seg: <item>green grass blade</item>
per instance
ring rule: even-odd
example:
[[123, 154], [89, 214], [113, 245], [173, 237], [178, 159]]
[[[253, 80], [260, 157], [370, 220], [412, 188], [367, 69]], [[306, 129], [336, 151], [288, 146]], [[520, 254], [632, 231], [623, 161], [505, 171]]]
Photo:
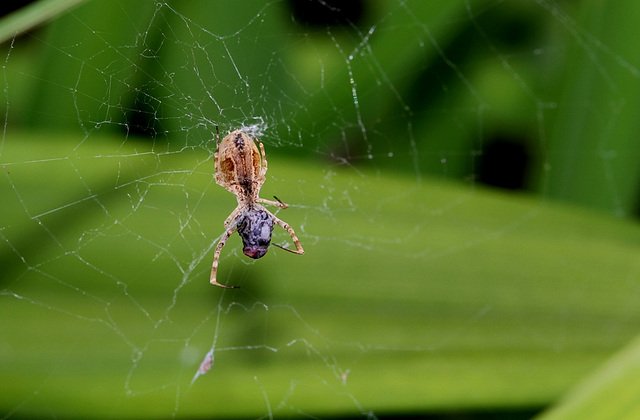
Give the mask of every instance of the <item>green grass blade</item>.
[[41, 0], [19, 9], [0, 20], [0, 43], [3, 43], [29, 30], [54, 18], [88, 0]]
[[581, 384], [577, 386], [555, 407], [539, 417], [538, 420], [601, 420], [605, 419], [628, 420], [640, 419], [640, 338], [638, 338], [609, 360], [599, 369]]
[[[2, 264], [0, 302], [0, 336], [4, 342], [0, 410], [22, 416], [95, 417], [106, 412], [115, 417], [258, 417], [264, 414], [264, 389], [274, 405], [317, 415], [356, 414], [354, 401], [372, 412], [425, 412], [543, 406], [553, 401], [637, 334], [638, 284], [628, 279], [637, 269], [640, 229], [637, 224], [511, 195], [426, 180], [416, 187], [415, 179], [333, 169], [329, 178], [325, 168], [270, 154], [269, 178], [261, 195], [276, 195], [292, 206], [277, 215], [294, 227], [307, 252], [300, 257], [272, 249], [265, 258], [247, 265], [236, 234], [225, 246], [218, 275], [222, 283], [241, 285], [242, 289], [227, 293], [208, 284], [214, 239], [223, 232], [222, 222], [236, 205], [235, 198], [212, 181], [212, 154], [189, 149], [178, 154], [154, 152], [151, 145], [94, 136], [88, 141], [48, 134], [46, 140], [8, 133], [1, 164], [0, 253]], [[216, 361], [212, 370], [188, 387], [215, 334]], [[286, 232], [276, 229], [273, 242], [291, 241]]]

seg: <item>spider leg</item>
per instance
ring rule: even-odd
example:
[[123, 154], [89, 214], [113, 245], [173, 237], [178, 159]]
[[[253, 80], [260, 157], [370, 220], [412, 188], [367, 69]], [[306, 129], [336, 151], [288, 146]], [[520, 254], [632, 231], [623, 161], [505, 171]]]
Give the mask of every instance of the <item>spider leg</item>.
[[237, 229], [236, 227], [227, 230], [223, 235], [217, 245], [216, 248], [213, 261], [210, 282], [212, 284], [220, 287], [229, 289], [238, 288], [238, 286], [230, 286], [221, 284], [216, 281], [217, 269], [220, 255], [222, 248], [225, 244], [228, 239]]
[[225, 229], [229, 229], [230, 224], [231, 224], [241, 210], [242, 209], [242, 205], [238, 205], [232, 212], [225, 221], [224, 224]]
[[257, 198], [256, 200], [257, 202], [275, 206], [284, 209], [288, 208], [289, 204], [284, 203], [274, 196], [274, 197], [277, 201], [268, 200], [261, 198]]
[[303, 255], [305, 252], [292, 227], [285, 222], [275, 216], [275, 215], [271, 214], [273, 219], [276, 224], [286, 230], [290, 235], [296, 247], [296, 250], [293, 250], [274, 243], [273, 245], [278, 247], [289, 252], [300, 255]]
[[266, 157], [266, 155], [263, 143], [260, 140], [256, 139], [254, 140], [258, 142], [260, 148], [262, 161], [263, 164], [261, 169], [260, 176], [265, 176], [267, 171], [268, 165]]

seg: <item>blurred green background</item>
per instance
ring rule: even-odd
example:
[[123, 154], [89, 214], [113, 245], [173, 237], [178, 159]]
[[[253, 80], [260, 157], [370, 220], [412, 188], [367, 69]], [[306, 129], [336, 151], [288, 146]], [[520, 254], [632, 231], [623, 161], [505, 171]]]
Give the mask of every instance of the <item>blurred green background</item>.
[[[0, 21], [3, 131], [0, 146], [0, 410], [1, 418], [441, 418], [568, 419], [639, 418], [640, 228], [637, 222], [640, 143], [637, 138], [640, 65], [635, 45], [640, 11], [638, 2], [485, 0], [435, 1], [188, 1], [40, 0], [9, 13]], [[290, 208], [277, 214], [296, 230], [307, 253], [301, 257], [273, 250], [256, 263], [243, 258], [237, 234], [228, 241], [221, 258], [219, 281], [243, 287], [230, 292], [208, 285], [213, 250], [236, 201], [212, 179], [215, 126], [223, 133], [239, 128], [255, 132], [266, 145], [270, 166], [261, 197], [279, 196]], [[193, 380], [200, 363], [213, 350], [213, 369]], [[276, 228], [273, 242], [286, 244], [289, 235]]]

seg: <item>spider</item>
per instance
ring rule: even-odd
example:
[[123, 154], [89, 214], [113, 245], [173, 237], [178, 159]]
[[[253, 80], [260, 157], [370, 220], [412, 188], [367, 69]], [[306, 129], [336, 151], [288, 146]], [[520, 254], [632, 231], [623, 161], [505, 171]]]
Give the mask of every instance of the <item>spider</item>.
[[237, 231], [243, 241], [243, 253], [250, 258], [257, 259], [262, 257], [267, 253], [271, 240], [272, 232], [275, 224], [286, 230], [290, 235], [295, 245], [296, 250], [286, 248], [278, 244], [274, 245], [287, 251], [300, 255], [304, 254], [304, 250], [293, 229], [286, 223], [278, 218], [259, 203], [270, 205], [285, 209], [289, 206], [274, 196], [277, 201], [267, 200], [259, 197], [260, 190], [266, 179], [267, 163], [263, 144], [257, 139], [253, 140], [246, 134], [239, 130], [234, 131], [229, 134], [220, 142], [219, 132], [216, 128], [215, 178], [216, 183], [236, 195], [238, 205], [224, 222], [225, 232], [216, 246], [210, 280], [211, 284], [225, 288], [237, 288], [237, 286], [228, 286], [217, 282], [216, 278], [219, 259], [222, 248], [230, 236]]

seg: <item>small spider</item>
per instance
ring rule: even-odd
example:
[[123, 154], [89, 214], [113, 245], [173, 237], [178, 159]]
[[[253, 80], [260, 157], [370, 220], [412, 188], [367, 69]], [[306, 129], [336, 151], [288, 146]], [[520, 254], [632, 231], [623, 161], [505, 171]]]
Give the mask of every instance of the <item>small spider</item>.
[[[271, 205], [285, 209], [289, 206], [275, 197], [276, 201], [265, 200], [259, 197], [260, 190], [266, 179], [267, 163], [263, 144], [257, 139], [253, 140], [244, 132], [237, 130], [227, 135], [220, 144], [218, 131], [216, 139], [217, 150], [214, 156], [215, 166], [215, 182], [237, 196], [238, 205], [224, 222], [225, 231], [216, 247], [210, 280], [211, 284], [225, 288], [234, 288], [238, 286], [229, 286], [221, 284], [216, 281], [217, 269], [221, 250], [230, 236], [237, 231], [243, 242], [243, 253], [251, 258], [256, 259], [263, 257], [267, 253], [271, 240], [274, 223], [288, 231], [296, 247], [296, 251], [277, 244], [273, 244], [287, 251], [300, 255], [304, 254], [304, 250], [292, 228], [286, 223], [278, 218], [259, 203]], [[260, 151], [256, 145], [256, 141], [259, 145]]]

